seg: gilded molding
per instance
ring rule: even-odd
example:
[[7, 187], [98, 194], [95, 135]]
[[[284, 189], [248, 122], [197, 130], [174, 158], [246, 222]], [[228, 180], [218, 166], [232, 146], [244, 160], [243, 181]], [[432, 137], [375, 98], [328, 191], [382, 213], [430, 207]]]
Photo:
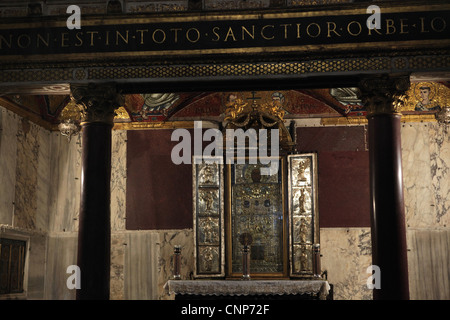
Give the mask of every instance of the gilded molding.
[[[85, 62], [70, 66], [62, 67], [49, 64], [43, 64], [36, 68], [24, 69], [13, 65], [0, 72], [0, 92], [14, 93], [21, 90], [22, 86], [28, 86], [34, 90], [51, 87], [50, 84], [58, 84], [95, 82], [128, 81], [142, 82], [151, 80], [159, 80], [179, 82], [186, 78], [193, 79], [208, 79], [212, 77], [220, 77], [230, 79], [244, 77], [267, 77], [283, 75], [287, 77], [331, 75], [345, 76], [363, 72], [395, 73], [438, 72], [449, 70], [450, 66], [450, 56], [447, 52], [430, 56], [390, 57], [386, 56], [376, 57], [344, 57], [328, 59], [315, 59], [291, 62], [269, 62], [225, 63], [216, 61], [199, 64], [157, 65], [123, 65], [118, 62], [110, 63], [93, 63], [87, 66]], [[58, 86], [55, 92], [61, 92]]]
[[81, 113], [81, 122], [86, 123], [99, 122], [109, 124], [113, 126], [114, 117], [116, 116], [115, 110], [122, 106], [124, 102], [123, 96], [117, 93], [116, 85], [112, 84], [91, 84], [75, 85], [71, 85], [71, 99], [79, 106]]
[[[321, 118], [320, 124], [324, 126], [328, 126], [347, 125], [345, 126], [354, 125], [367, 125], [368, 121], [366, 117], [341, 117], [325, 118]], [[402, 115], [401, 121], [402, 123], [417, 122], [436, 122], [435, 114], [426, 114], [422, 115], [416, 114], [408, 114], [406, 115]]]
[[409, 76], [392, 77], [386, 76], [382, 76], [380, 77], [371, 77], [365, 78], [360, 81], [359, 86], [361, 93], [361, 99], [367, 110], [367, 115], [368, 117], [379, 114], [400, 114], [403, 107], [407, 99], [407, 92], [410, 86]]

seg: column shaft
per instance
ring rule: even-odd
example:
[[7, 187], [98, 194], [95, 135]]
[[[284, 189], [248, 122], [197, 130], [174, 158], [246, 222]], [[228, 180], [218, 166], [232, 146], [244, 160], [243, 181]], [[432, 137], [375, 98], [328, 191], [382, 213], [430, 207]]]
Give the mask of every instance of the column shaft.
[[381, 276], [381, 289], [374, 289], [373, 295], [374, 299], [409, 299], [408, 271], [404, 205], [402, 173], [400, 126], [401, 114], [381, 114], [369, 116], [369, 149], [371, 196], [371, 224], [373, 264], [380, 268]]
[[379, 290], [376, 285], [372, 296], [376, 300], [398, 300], [409, 299], [409, 289], [404, 202], [401, 145], [401, 116], [400, 111], [406, 98], [405, 93], [409, 87], [409, 76], [400, 77], [378, 76], [364, 79], [360, 82], [361, 96], [368, 112], [369, 152], [371, 207], [372, 262], [372, 264], [379, 267]]
[[111, 131], [113, 126], [114, 110], [119, 107], [123, 100], [117, 93], [114, 85], [102, 85], [90, 84], [88, 85], [75, 85], [71, 86], [72, 97], [79, 107], [82, 114], [82, 186], [79, 219], [78, 247], [77, 262], [81, 272], [81, 288], [77, 290], [76, 296], [78, 300], [108, 300], [110, 293], [110, 245], [111, 240], [110, 209], [111, 146]]
[[77, 290], [77, 299], [83, 300], [87, 299], [104, 300], [109, 299], [110, 279], [110, 187], [111, 165], [111, 126], [103, 123], [87, 123], [82, 126], [82, 185], [79, 224], [78, 249], [78, 265], [81, 271], [81, 290]]

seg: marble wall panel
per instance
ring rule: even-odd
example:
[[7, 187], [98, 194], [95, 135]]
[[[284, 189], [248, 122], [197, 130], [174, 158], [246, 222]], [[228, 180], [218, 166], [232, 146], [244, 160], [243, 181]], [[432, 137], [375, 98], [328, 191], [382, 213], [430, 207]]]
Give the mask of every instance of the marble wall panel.
[[435, 199], [430, 168], [430, 149], [427, 124], [415, 123], [403, 124], [401, 131], [402, 137], [402, 158], [403, 172], [404, 194], [406, 223], [407, 227], [423, 227], [435, 225], [436, 219]]
[[30, 242], [28, 260], [27, 287], [27, 299], [36, 300], [44, 299], [45, 278], [46, 274], [46, 259], [47, 237], [44, 233], [35, 233], [30, 236]]
[[158, 284], [158, 299], [165, 300], [173, 299], [174, 297], [166, 294], [163, 288], [164, 284], [173, 277], [173, 254], [175, 245], [181, 245], [181, 279], [186, 280], [193, 279], [194, 265], [194, 238], [192, 229], [184, 229], [182, 230], [178, 230], [160, 231], [160, 253], [158, 267], [159, 271]]
[[328, 277], [328, 281], [334, 285], [334, 300], [368, 300], [372, 299], [372, 290], [367, 288], [367, 280], [370, 274], [366, 273], [367, 268], [372, 264], [370, 228], [320, 228], [321, 250], [322, 257], [321, 261], [322, 271], [327, 270]]
[[450, 226], [450, 131], [437, 123], [433, 123], [428, 126], [431, 166], [432, 187], [435, 195], [436, 223], [440, 226]]
[[69, 290], [66, 285], [69, 275], [66, 270], [68, 266], [77, 264], [77, 233], [60, 233], [58, 234], [54, 234], [48, 237], [47, 252], [47, 259], [45, 285], [45, 290], [44, 299], [49, 300], [75, 300], [75, 289]]
[[113, 300], [169, 300], [175, 298], [172, 296], [168, 296], [163, 289], [164, 285], [173, 275], [173, 251], [175, 245], [181, 245], [182, 249], [181, 256], [181, 269], [182, 279], [192, 279], [194, 267], [193, 246], [193, 232], [191, 228], [184, 230], [163, 230], [141, 231], [126, 231], [112, 232], [111, 253], [111, 283], [110, 281], [111, 293], [110, 298]]
[[127, 244], [127, 235], [123, 233], [111, 233], [111, 258], [110, 281], [110, 300], [122, 300], [125, 298], [124, 293], [124, 277], [125, 255], [125, 251]]
[[13, 217], [15, 191], [16, 177], [17, 142], [17, 135], [19, 120], [19, 116], [0, 106], [1, 119], [0, 144], [0, 195], [0, 224], [12, 225]]
[[37, 229], [43, 231], [48, 231], [49, 222], [49, 200], [51, 195], [49, 191], [50, 185], [51, 168], [50, 163], [50, 146], [51, 132], [41, 128], [39, 131], [38, 136], [39, 146], [37, 174], [37, 187], [36, 191], [37, 203], [36, 226]]
[[126, 159], [127, 145], [126, 147], [127, 139], [127, 131], [123, 130], [112, 130], [112, 145], [111, 168], [111, 226], [112, 230], [125, 230], [126, 208], [126, 188], [127, 170]]
[[414, 300], [450, 300], [450, 229], [411, 229], [407, 231], [408, 255], [408, 267], [410, 291], [410, 298]]
[[78, 230], [78, 221], [80, 201], [81, 183], [81, 139], [79, 135], [74, 137], [70, 140], [56, 132], [53, 132], [50, 139], [51, 156], [50, 161], [51, 171], [49, 192], [50, 194], [49, 209], [50, 213], [49, 228], [49, 232], [69, 232]]
[[124, 298], [127, 300], [156, 300], [158, 296], [158, 273], [159, 243], [159, 234], [152, 232], [135, 232], [131, 233], [127, 233], [126, 240], [124, 274]]
[[37, 186], [39, 147], [39, 141], [38, 136], [40, 128], [22, 117], [18, 127], [17, 138], [17, 155], [15, 192], [14, 226], [20, 228], [33, 230], [36, 229], [37, 201]]

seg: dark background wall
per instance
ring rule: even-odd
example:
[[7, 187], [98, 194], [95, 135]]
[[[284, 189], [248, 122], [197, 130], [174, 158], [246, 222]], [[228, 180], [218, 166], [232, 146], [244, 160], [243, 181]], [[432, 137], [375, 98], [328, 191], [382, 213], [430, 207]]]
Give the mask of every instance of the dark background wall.
[[370, 203], [369, 158], [365, 139], [364, 126], [338, 126], [334, 127], [297, 127], [297, 147], [299, 152], [317, 152], [319, 196], [319, 221], [320, 227], [370, 227]]
[[[127, 154], [127, 199], [126, 226], [127, 230], [172, 229], [192, 228], [192, 166], [187, 164], [174, 165], [171, 161], [171, 150], [178, 142], [171, 142], [172, 130], [158, 129], [160, 130], [144, 130], [128, 131]], [[370, 227], [369, 165], [364, 130], [364, 126], [339, 126], [335, 127], [297, 127], [297, 146], [299, 152], [318, 152], [319, 214], [319, 227]]]
[[127, 188], [126, 211], [126, 226], [127, 230], [170, 229], [192, 228], [193, 224], [192, 211], [192, 166], [188, 164], [174, 165], [171, 159], [172, 148], [180, 142], [171, 141], [172, 130], [137, 130], [128, 131], [127, 144]]

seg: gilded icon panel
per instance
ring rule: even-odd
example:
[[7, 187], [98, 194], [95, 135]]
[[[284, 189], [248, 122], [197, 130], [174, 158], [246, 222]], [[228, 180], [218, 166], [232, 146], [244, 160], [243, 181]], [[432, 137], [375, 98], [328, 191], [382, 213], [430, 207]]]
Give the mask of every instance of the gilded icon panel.
[[221, 272], [221, 268], [220, 261], [221, 261], [220, 256], [221, 255], [219, 246], [198, 246], [198, 252], [197, 269], [199, 274], [216, 274]]
[[285, 247], [283, 191], [281, 169], [279, 173], [270, 176], [259, 174], [263, 164], [237, 164], [228, 166], [230, 179], [229, 191], [231, 196], [230, 200], [229, 227], [229, 233], [230, 241], [228, 262], [231, 266], [230, 275], [242, 274], [242, 252], [243, 246], [240, 242], [240, 235], [245, 234], [250, 234], [252, 238], [252, 243], [250, 247], [250, 271], [253, 275], [262, 274], [269, 276], [283, 273], [285, 269], [285, 263], [284, 259]]
[[261, 175], [261, 168], [266, 168], [270, 167], [270, 163], [268, 164], [251, 164], [247, 163], [245, 164], [236, 164], [233, 171], [234, 183], [237, 184], [257, 182], [258, 183], [278, 183], [279, 177], [278, 173], [271, 175]]
[[198, 214], [204, 216], [204, 215], [213, 216], [218, 216], [220, 212], [219, 208], [220, 204], [219, 188], [199, 188], [198, 193]]
[[293, 242], [294, 244], [301, 243], [303, 244], [308, 243], [312, 243], [313, 241], [313, 236], [312, 217], [310, 216], [294, 216], [293, 219]]
[[198, 165], [198, 182], [199, 186], [218, 186], [220, 177], [219, 176], [219, 164], [215, 163], [210, 164], [204, 163]]
[[196, 278], [207, 277], [219, 277], [224, 276], [224, 234], [223, 191], [223, 165], [216, 163], [207, 163], [202, 160], [193, 158], [193, 174], [193, 207], [194, 211], [193, 218], [195, 251], [194, 252], [195, 264], [194, 275]]
[[220, 245], [220, 223], [219, 218], [214, 218], [209, 217], [205, 218], [199, 218], [198, 223], [198, 245], [209, 244]]
[[293, 264], [293, 272], [299, 274], [303, 274], [312, 273], [313, 269], [313, 261], [312, 263], [313, 258], [312, 245], [293, 245], [293, 255], [294, 259]]
[[317, 155], [313, 153], [306, 154], [288, 155], [288, 178], [290, 233], [290, 250], [291, 276], [297, 276], [304, 277], [313, 276], [313, 266], [312, 245], [319, 242], [317, 195]]
[[299, 186], [297, 187], [306, 186], [310, 186], [311, 184], [311, 158], [309, 157], [304, 157], [296, 159], [292, 159], [292, 171], [293, 179], [292, 181], [294, 182], [293, 186]]
[[311, 194], [312, 189], [309, 187], [303, 187], [299, 188], [297, 187], [293, 187], [292, 189], [293, 193], [293, 197], [292, 202], [293, 202], [293, 206], [292, 210], [294, 215], [311, 215], [312, 206], [313, 206]]

